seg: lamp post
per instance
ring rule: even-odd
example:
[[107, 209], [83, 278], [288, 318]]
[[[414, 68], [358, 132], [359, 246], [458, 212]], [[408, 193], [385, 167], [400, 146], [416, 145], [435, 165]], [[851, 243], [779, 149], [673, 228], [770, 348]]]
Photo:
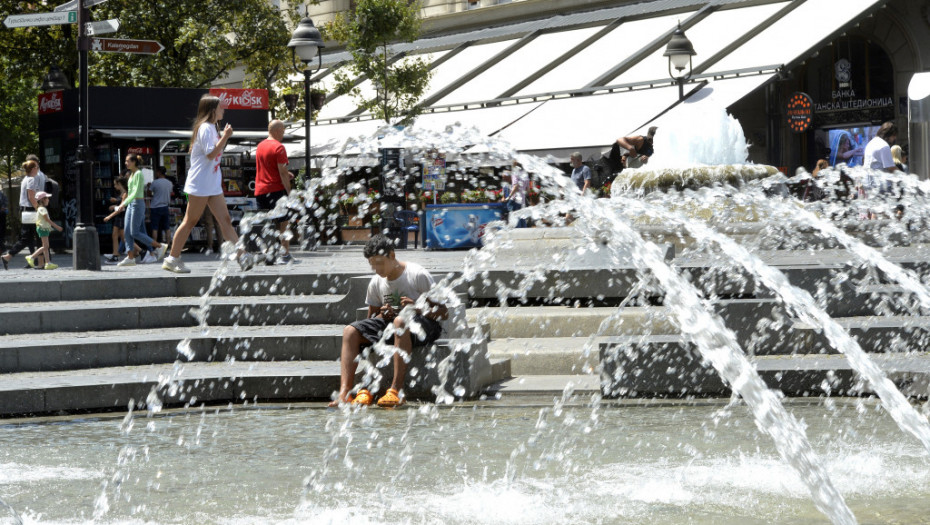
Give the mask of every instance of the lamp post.
[[[292, 60], [294, 67], [298, 69], [296, 62], [297, 57], [304, 64], [305, 118], [305, 153], [306, 177], [310, 179], [310, 160], [311, 156], [310, 145], [310, 124], [312, 112], [312, 103], [310, 97], [311, 75], [321, 68], [321, 59], [320, 51], [325, 47], [320, 32], [314, 25], [310, 18], [303, 18], [295, 29], [288, 46], [292, 51]], [[319, 65], [315, 71], [311, 71], [310, 64], [316, 56]]]
[[[685, 35], [679, 23], [677, 29], [673, 34], [663, 55], [669, 58], [669, 76], [678, 82], [679, 90], [679, 100], [684, 100], [684, 84], [691, 76], [693, 70], [691, 57], [696, 55], [692, 43]], [[676, 73], [671, 72], [674, 67]]]
[[76, 195], [77, 199], [78, 217], [73, 233], [73, 266], [75, 270], [101, 270], [100, 261], [99, 239], [94, 223], [92, 196], [92, 181], [89, 139], [89, 100], [88, 77], [88, 52], [90, 48], [90, 38], [87, 32], [87, 23], [90, 19], [85, 1], [77, 1], [77, 10], [79, 69], [79, 143], [76, 153], [76, 164], [79, 170]]

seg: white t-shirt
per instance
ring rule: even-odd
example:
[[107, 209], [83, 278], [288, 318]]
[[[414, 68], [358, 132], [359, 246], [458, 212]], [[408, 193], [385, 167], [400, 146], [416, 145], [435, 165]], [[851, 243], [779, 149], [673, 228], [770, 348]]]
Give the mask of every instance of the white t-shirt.
[[434, 281], [430, 273], [418, 264], [411, 262], [406, 262], [406, 268], [399, 278], [392, 281], [374, 274], [369, 284], [366, 299], [367, 306], [380, 307], [386, 304], [385, 297], [392, 296], [395, 306], [399, 305], [400, 297], [405, 296], [415, 300], [432, 288]]
[[864, 152], [864, 166], [874, 169], [885, 169], [891, 167], [895, 167], [889, 144], [877, 135], [867, 145]]
[[36, 193], [40, 191], [44, 191], [44, 187], [39, 189], [38, 182], [38, 175], [34, 176], [27, 176], [22, 179], [19, 203], [20, 207], [33, 207], [33, 206], [28, 197], [28, 190], [32, 190]]
[[184, 187], [184, 192], [191, 195], [205, 197], [223, 194], [222, 187], [222, 175], [220, 167], [221, 156], [217, 156], [214, 160], [208, 159], [206, 155], [215, 149], [216, 145], [219, 141], [219, 135], [214, 124], [207, 122], [200, 125], [194, 144], [191, 149], [191, 164]]

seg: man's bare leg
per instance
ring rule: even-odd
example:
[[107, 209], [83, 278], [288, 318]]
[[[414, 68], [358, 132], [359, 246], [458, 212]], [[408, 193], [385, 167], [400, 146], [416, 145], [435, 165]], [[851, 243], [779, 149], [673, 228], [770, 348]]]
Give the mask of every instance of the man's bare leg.
[[349, 401], [348, 397], [349, 393], [354, 385], [354, 379], [358, 364], [357, 359], [360, 353], [360, 346], [367, 341], [356, 328], [349, 325], [344, 328], [341, 352], [341, 369], [340, 390], [336, 399], [329, 403], [329, 407], [336, 407]]
[[[398, 318], [394, 322], [395, 330], [394, 345], [403, 352], [396, 352], [393, 357], [394, 371], [391, 388], [397, 391], [399, 395], [402, 394], [407, 366], [405, 357], [409, 359], [412, 354], [412, 339], [410, 330], [407, 329], [402, 319]], [[400, 397], [403, 404], [404, 398]]]

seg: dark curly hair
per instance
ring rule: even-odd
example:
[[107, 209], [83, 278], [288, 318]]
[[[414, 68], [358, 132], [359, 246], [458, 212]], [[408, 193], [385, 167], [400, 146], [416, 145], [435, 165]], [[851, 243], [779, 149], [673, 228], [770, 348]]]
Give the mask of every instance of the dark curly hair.
[[395, 251], [395, 246], [393, 240], [382, 234], [376, 234], [369, 239], [364, 248], [363, 255], [367, 259], [377, 255], [387, 256]]

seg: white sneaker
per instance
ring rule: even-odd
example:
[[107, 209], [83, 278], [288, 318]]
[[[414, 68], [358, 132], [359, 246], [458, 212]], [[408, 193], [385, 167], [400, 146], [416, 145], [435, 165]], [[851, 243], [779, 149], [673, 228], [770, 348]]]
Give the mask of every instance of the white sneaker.
[[169, 255], [164, 260], [162, 266], [163, 269], [176, 273], [191, 273], [191, 270], [187, 268], [184, 264], [179, 258], [175, 258]]
[[155, 254], [156, 260], [163, 260], [165, 256], [167, 249], [167, 244], [163, 243], [162, 243], [156, 250]]
[[134, 258], [127, 257], [125, 258], [116, 265], [119, 267], [135, 266], [136, 262]]
[[144, 264], [149, 264], [154, 263], [158, 261], [158, 259], [155, 254], [151, 252], [147, 252], [145, 256], [142, 259], [141, 263]]

